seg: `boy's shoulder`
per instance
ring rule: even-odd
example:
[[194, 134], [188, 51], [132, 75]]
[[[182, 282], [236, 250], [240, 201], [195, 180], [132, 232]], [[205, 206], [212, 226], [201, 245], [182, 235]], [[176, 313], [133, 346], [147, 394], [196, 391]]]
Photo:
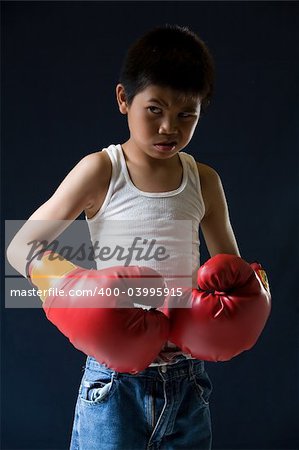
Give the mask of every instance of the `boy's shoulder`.
[[220, 179], [220, 177], [216, 170], [210, 166], [206, 164], [198, 162], [196, 162], [199, 175], [201, 183], [201, 185], [209, 185], [217, 183], [219, 183]]
[[201, 163], [197, 162], [197, 167], [199, 175], [202, 196], [206, 207], [206, 213], [212, 209], [212, 205], [218, 202], [222, 195], [223, 189], [221, 179], [219, 175], [215, 169], [208, 165]]
[[90, 167], [92, 169], [96, 170], [100, 170], [104, 167], [108, 167], [110, 163], [110, 159], [108, 155], [105, 151], [99, 150], [101, 151], [97, 151], [90, 153], [89, 153], [83, 157], [82, 158], [79, 162], [82, 166]]
[[80, 173], [81, 172], [84, 177], [88, 176], [89, 179], [93, 179], [104, 180], [110, 177], [111, 173], [111, 162], [109, 157], [107, 153], [103, 151], [95, 151], [97, 152], [90, 153], [84, 156], [78, 163], [76, 167]]
[[85, 193], [86, 200], [85, 213], [88, 218], [92, 217], [98, 210], [100, 208], [106, 193], [108, 189], [112, 171], [112, 167], [110, 159], [106, 151], [97, 151], [96, 152], [90, 153], [84, 156], [79, 162], [75, 168], [74, 176], [77, 182], [80, 187], [80, 191], [82, 195]]
[[81, 158], [74, 168], [72, 169], [67, 178], [81, 186], [91, 194], [91, 196], [93, 192], [97, 196], [98, 191], [106, 187], [109, 182], [111, 175], [112, 169], [110, 159], [106, 152], [100, 151], [95, 151], [97, 152], [90, 153]]

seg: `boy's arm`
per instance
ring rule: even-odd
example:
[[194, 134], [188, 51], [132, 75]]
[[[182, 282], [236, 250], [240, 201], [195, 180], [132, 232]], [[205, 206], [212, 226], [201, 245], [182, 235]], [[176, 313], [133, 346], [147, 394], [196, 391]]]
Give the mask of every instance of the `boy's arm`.
[[237, 255], [239, 256], [239, 250], [230, 221], [229, 216], [228, 208], [223, 188], [220, 177], [215, 170], [205, 164], [197, 163], [205, 209], [205, 214], [201, 224], [201, 229], [211, 258], [217, 254], [222, 253]]
[[134, 307], [133, 299], [127, 293], [143, 285], [148, 293], [152, 289], [156, 292], [164, 290], [164, 278], [153, 270], [146, 267], [112, 267], [101, 270], [86, 269], [75, 265], [60, 255], [45, 251], [38, 261], [37, 255], [27, 265], [28, 253], [28, 242], [35, 240], [39, 241], [46, 240], [50, 243], [59, 234], [84, 210], [90, 218], [101, 205], [107, 191], [111, 174], [110, 158], [106, 155], [93, 154], [83, 158], [67, 176], [50, 199], [35, 212], [16, 235], [8, 248], [7, 255], [10, 262], [22, 275], [26, 275], [26, 268], [31, 282], [36, 288], [43, 303], [43, 308], [47, 317], [70, 341], [76, 348], [116, 371], [134, 373], [144, 370], [159, 354], [169, 335], [169, 322], [167, 317], [155, 308], [165, 300], [160, 296], [154, 296], [158, 301], [153, 303], [153, 295], [142, 292], [142, 304], [151, 306], [150, 310]]
[[202, 187], [202, 192], [206, 211], [201, 225], [204, 236], [211, 258], [199, 268], [197, 275], [197, 288], [183, 290], [182, 297], [167, 298], [165, 312], [170, 320], [170, 333], [169, 340], [178, 346], [183, 352], [188, 353], [197, 359], [212, 361], [226, 361], [246, 350], [250, 349], [256, 342], [266, 324], [271, 308], [271, 297], [266, 275], [260, 264], [254, 263], [250, 265], [240, 257], [238, 248], [230, 222], [227, 205], [220, 178], [214, 170], [207, 166], [197, 163]]
[[80, 215], [83, 210], [88, 211], [93, 209], [95, 204], [103, 201], [107, 191], [111, 174], [111, 166], [109, 158], [104, 152], [100, 152], [87, 155], [72, 169], [51, 197], [34, 212], [12, 240], [7, 250], [7, 257], [10, 264], [22, 275], [26, 276], [26, 267], [29, 250], [28, 243], [32, 241], [46, 241], [49, 243], [55, 239]]

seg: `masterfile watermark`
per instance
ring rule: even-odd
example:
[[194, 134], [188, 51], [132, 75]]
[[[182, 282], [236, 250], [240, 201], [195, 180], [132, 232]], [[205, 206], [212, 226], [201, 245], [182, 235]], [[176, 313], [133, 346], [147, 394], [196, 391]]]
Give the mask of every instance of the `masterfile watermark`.
[[[192, 276], [197, 265], [199, 266], [198, 253], [194, 252], [194, 246], [197, 242], [198, 237], [193, 229], [191, 220], [159, 220], [149, 224], [137, 219], [135, 220], [110, 220], [88, 223], [84, 220], [66, 221], [33, 220], [21, 221], [6, 221], [5, 226], [6, 249], [13, 239], [17, 239], [13, 257], [18, 256], [18, 251], [22, 247], [24, 264], [32, 259], [41, 259], [44, 250], [51, 250], [50, 259], [66, 259], [83, 269], [99, 271], [117, 266], [140, 266], [152, 268], [161, 275], [168, 289], [173, 289], [172, 295], [178, 296], [180, 289], [192, 286]], [[42, 303], [38, 298], [38, 289], [33, 290], [28, 281], [15, 270], [6, 258], [5, 265], [5, 306], [9, 308], [42, 308]], [[154, 283], [141, 277], [138, 285], [140, 289], [154, 287]], [[99, 290], [103, 286], [99, 278]], [[60, 295], [53, 291], [50, 295]], [[138, 291], [135, 295], [138, 303]]]
[[104, 261], [115, 260], [123, 263], [124, 266], [130, 266], [133, 258], [135, 262], [156, 260], [154, 261], [165, 261], [170, 257], [165, 246], [161, 245], [157, 245], [157, 239], [148, 239], [141, 237], [135, 237], [131, 245], [127, 248], [117, 244], [113, 247], [109, 246], [101, 246], [99, 241], [95, 241], [92, 245], [87, 246], [84, 242], [77, 249], [70, 246], [61, 246], [59, 240], [54, 240], [51, 243], [45, 240], [41, 241], [35, 240], [31, 241], [27, 244], [30, 248], [26, 261], [30, 261], [38, 251], [40, 253], [35, 259], [41, 259], [42, 255], [40, 248], [50, 250], [56, 254], [48, 256], [50, 260], [60, 259], [64, 258], [70, 260], [75, 259], [78, 261]]

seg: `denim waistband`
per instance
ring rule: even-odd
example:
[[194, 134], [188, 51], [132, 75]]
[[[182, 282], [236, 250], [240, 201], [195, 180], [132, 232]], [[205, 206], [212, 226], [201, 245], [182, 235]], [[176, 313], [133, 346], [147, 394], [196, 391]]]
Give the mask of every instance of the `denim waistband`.
[[199, 375], [203, 373], [205, 369], [203, 361], [195, 359], [183, 359], [171, 364], [167, 364], [159, 366], [149, 367], [142, 371], [136, 374], [124, 373], [118, 372], [114, 370], [107, 367], [103, 364], [98, 363], [93, 357], [88, 356], [86, 362], [85, 368], [95, 371], [104, 372], [108, 374], [113, 374], [114, 378], [129, 377], [135, 378], [139, 377], [154, 378], [162, 378], [166, 380], [169, 379], [192, 376], [195, 374]]

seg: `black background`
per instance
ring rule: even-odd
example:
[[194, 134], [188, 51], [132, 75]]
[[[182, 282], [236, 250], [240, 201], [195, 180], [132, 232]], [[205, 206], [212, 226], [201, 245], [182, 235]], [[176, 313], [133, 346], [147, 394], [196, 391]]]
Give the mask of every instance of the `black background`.
[[[229, 362], [205, 364], [215, 387], [211, 402], [214, 433], [214, 449], [298, 449], [298, 330], [298, 291], [295, 286], [298, 269], [298, 202], [299, 6], [297, 2], [43, 2], [2, 2], [2, 167], [3, 219], [25, 219], [50, 196], [71, 168], [85, 155], [113, 143], [123, 142], [127, 137], [126, 118], [118, 113], [114, 92], [122, 59], [129, 44], [153, 26], [171, 23], [189, 26], [205, 40], [215, 58], [217, 75], [215, 98], [206, 116], [202, 119], [188, 150], [196, 159], [214, 167], [221, 175], [229, 204], [231, 218], [242, 255], [248, 261], [259, 259], [268, 271], [273, 297], [272, 315], [258, 343], [254, 348]], [[85, 359], [45, 318], [42, 310], [11, 310], [2, 308], [2, 449], [68, 449], [75, 401]], [[208, 257], [203, 249], [203, 261]]]

